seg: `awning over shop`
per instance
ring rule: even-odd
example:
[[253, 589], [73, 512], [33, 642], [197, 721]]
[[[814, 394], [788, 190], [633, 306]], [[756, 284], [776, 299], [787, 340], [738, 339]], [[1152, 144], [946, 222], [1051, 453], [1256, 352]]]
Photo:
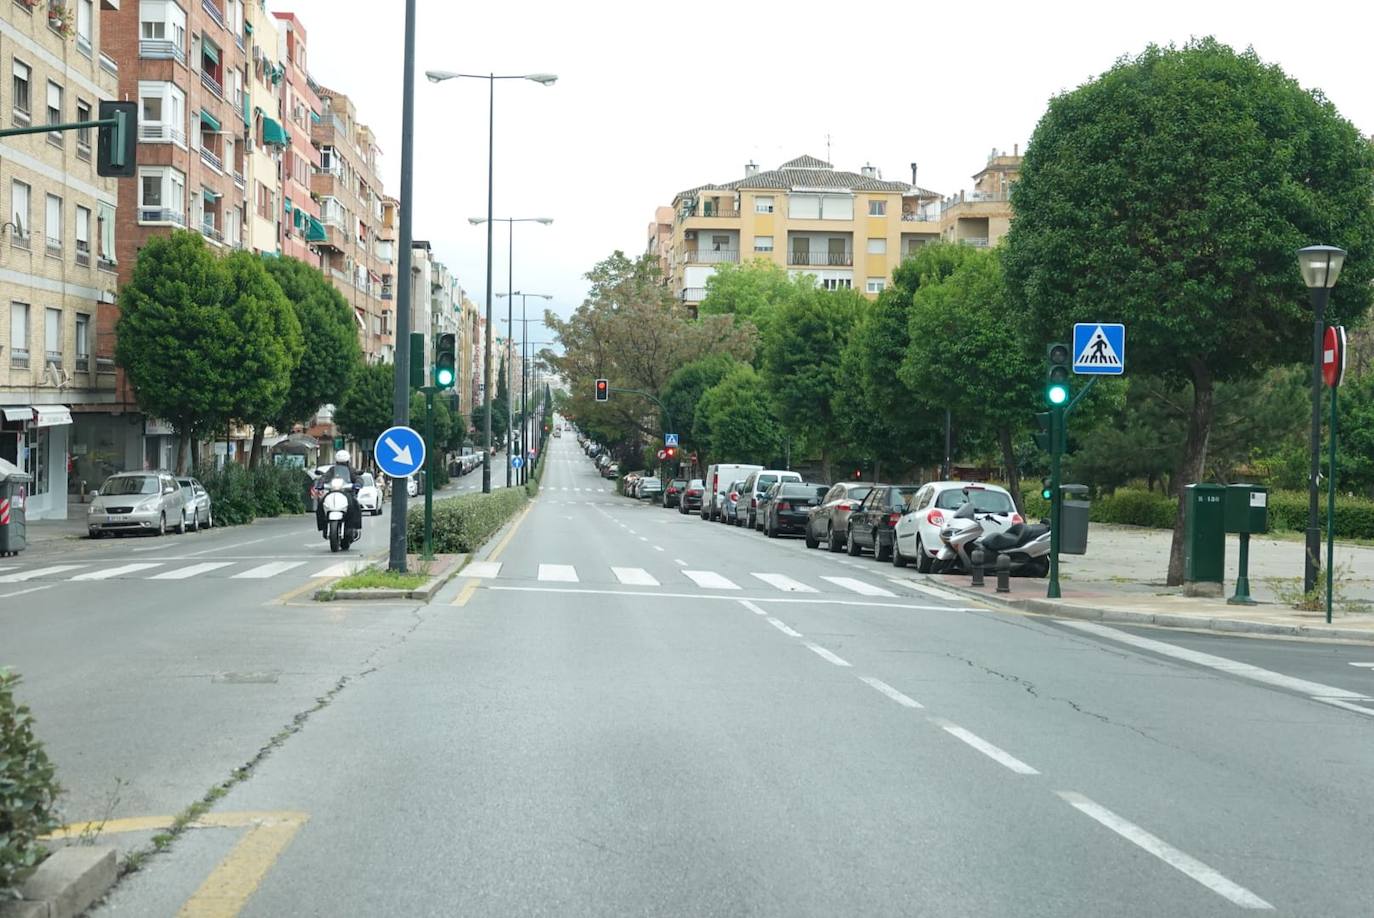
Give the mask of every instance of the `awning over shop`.
[[289, 139], [284, 129], [280, 123], [264, 114], [263, 121], [263, 142], [269, 145], [285, 146], [289, 143]]
[[221, 124], [215, 117], [203, 109], [200, 112], [200, 120], [206, 125], [210, 127], [212, 131], [219, 132], [221, 129]]
[[73, 422], [69, 407], [64, 406], [32, 406], [33, 416], [35, 427], [45, 427], [71, 425]]
[[9, 422], [26, 422], [32, 419], [32, 408], [28, 406], [17, 406], [13, 407], [6, 407], [0, 409], [3, 413], [4, 419]]

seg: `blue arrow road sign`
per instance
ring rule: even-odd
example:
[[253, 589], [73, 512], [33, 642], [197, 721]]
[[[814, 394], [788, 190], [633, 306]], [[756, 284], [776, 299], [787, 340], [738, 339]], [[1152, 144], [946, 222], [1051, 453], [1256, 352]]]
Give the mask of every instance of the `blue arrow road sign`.
[[1075, 323], [1073, 339], [1073, 373], [1083, 375], [1120, 375], [1124, 373], [1125, 342], [1125, 326], [1120, 323]]
[[523, 457], [517, 455], [511, 458], [511, 464], [513, 468], [517, 469], [521, 468], [524, 463]]
[[384, 473], [393, 478], [404, 478], [412, 475], [424, 466], [426, 453], [423, 438], [414, 430], [405, 426], [394, 426], [384, 431], [376, 440], [374, 455], [377, 464]]

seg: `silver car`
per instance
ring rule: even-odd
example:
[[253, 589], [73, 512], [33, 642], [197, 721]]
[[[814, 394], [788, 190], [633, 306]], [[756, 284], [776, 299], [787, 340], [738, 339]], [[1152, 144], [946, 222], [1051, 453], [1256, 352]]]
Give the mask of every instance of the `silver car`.
[[169, 472], [130, 472], [113, 475], [105, 481], [88, 510], [88, 529], [92, 538], [108, 532], [151, 532], [159, 535], [165, 534], [169, 526], [184, 534], [190, 523], [190, 510], [185, 493]]
[[213, 528], [213, 513], [211, 496], [201, 483], [196, 478], [180, 477], [176, 480], [185, 493], [188, 514], [191, 520], [191, 527], [193, 531], [198, 531], [203, 526], [207, 528]]

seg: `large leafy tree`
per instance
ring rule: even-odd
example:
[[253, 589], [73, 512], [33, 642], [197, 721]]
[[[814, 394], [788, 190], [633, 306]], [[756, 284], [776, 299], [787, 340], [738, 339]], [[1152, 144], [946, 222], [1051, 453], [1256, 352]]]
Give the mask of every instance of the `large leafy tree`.
[[285, 404], [274, 420], [275, 426], [284, 431], [299, 423], [305, 423], [324, 405], [338, 403], [350, 386], [353, 375], [361, 366], [362, 358], [353, 311], [341, 294], [317, 269], [297, 259], [282, 257], [264, 260], [264, 264], [294, 309], [301, 333], [303, 348], [292, 372], [290, 389]]
[[741, 462], [774, 464], [782, 452], [783, 432], [772, 412], [772, 399], [766, 382], [750, 365], [744, 364], [735, 368], [718, 383], [704, 392], [695, 412], [693, 436], [703, 443], [714, 462]]
[[199, 434], [219, 429], [233, 414], [233, 389], [240, 378], [235, 362], [241, 333], [223, 307], [229, 287], [228, 274], [197, 232], [175, 231], [168, 236], [151, 238], [140, 251], [130, 281], [119, 291], [120, 315], [116, 327], [116, 360], [124, 370], [142, 411], [168, 420], [181, 439], [178, 467], [183, 473], [189, 465], [189, 442]]
[[728, 263], [719, 265], [706, 281], [706, 293], [698, 308], [700, 315], [731, 315], [755, 325], [764, 338], [778, 312], [784, 305], [809, 297], [815, 286], [814, 276], [806, 275], [791, 276], [783, 267], [768, 259], [759, 258], [739, 265]]
[[264, 427], [280, 415], [289, 395], [294, 367], [300, 362], [304, 346], [299, 322], [295, 310], [264, 265], [264, 259], [252, 253], [239, 250], [222, 260], [229, 282], [226, 288], [225, 312], [231, 317], [238, 331], [233, 362], [237, 374], [231, 389], [233, 416], [255, 426], [249, 465], [256, 465], [260, 457]]
[[334, 422], [342, 431], [358, 440], [375, 442], [376, 438], [392, 424], [394, 416], [393, 400], [394, 394], [394, 366], [386, 364], [366, 364], [356, 369], [349, 387], [335, 409]]
[[825, 480], [832, 479], [831, 461], [843, 436], [842, 420], [835, 402], [840, 383], [842, 351], [864, 309], [865, 297], [854, 290], [822, 291], [807, 281], [806, 288], [778, 306], [763, 341], [763, 375], [773, 396], [775, 410], [788, 437], [819, 452]]
[[740, 363], [728, 354], [713, 354], [683, 365], [670, 377], [663, 391], [662, 399], [670, 417], [674, 432], [678, 432], [682, 446], [685, 450], [695, 449], [702, 454], [706, 453], [704, 444], [697, 442], [693, 434], [697, 406], [702, 395], [706, 390], [718, 383]]
[[[1320, 242], [1347, 248], [1349, 257], [1327, 313], [1334, 324], [1358, 322], [1369, 306], [1374, 265], [1374, 215], [1369, 191], [1374, 178], [1374, 148], [1319, 92], [1305, 90], [1276, 67], [1264, 64], [1251, 50], [1240, 54], [1210, 38], [1179, 48], [1151, 47], [1082, 87], [1055, 98], [1034, 132], [1012, 200], [1016, 216], [1009, 233], [1006, 269], [1013, 300], [1046, 336], [1066, 337], [1074, 321], [1115, 320], [1128, 324], [1128, 369], [1190, 381], [1193, 397], [1185, 448], [1176, 475], [1180, 482], [1201, 480], [1207, 456], [1217, 381], [1247, 378], [1276, 363], [1302, 360], [1311, 338], [1311, 316], [1294, 254], [1303, 245]], [[1169, 567], [1169, 583], [1182, 582], [1183, 516], [1179, 509]]]

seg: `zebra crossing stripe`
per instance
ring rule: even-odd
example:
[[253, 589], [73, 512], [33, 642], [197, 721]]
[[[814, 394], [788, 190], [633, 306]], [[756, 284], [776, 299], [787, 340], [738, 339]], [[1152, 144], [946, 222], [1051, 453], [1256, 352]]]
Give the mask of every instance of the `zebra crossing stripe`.
[[620, 583], [627, 585], [644, 586], [659, 586], [660, 582], [646, 571], [640, 568], [612, 567], [612, 571]]
[[232, 562], [205, 562], [156, 574], [148, 578], [152, 580], [183, 580], [226, 567], [231, 566]]
[[777, 589], [785, 592], [814, 593], [818, 592], [816, 589], [784, 575], [771, 573], [752, 573], [751, 576]]
[[69, 579], [75, 581], [93, 581], [109, 579], [151, 568], [161, 566], [160, 562], [151, 562], [147, 563], [134, 563], [106, 569], [92, 571], [76, 575]]
[[303, 560], [293, 562], [271, 562], [234, 575], [232, 579], [267, 579], [303, 565]]
[[549, 564], [540, 564], [538, 568], [538, 580], [543, 581], [566, 582], [579, 582], [575, 567], [571, 565]]
[[739, 590], [739, 586], [723, 576], [713, 571], [692, 570], [683, 570], [682, 573], [694, 582], [697, 586], [708, 589]]
[[20, 582], [61, 573], [79, 568], [81, 564], [69, 564], [67, 565], [58, 565], [18, 572], [11, 574], [0, 575], [0, 583], [9, 583]]
[[872, 596], [895, 597], [895, 593], [854, 578], [845, 577], [823, 576], [822, 579], [848, 590], [863, 595]]

